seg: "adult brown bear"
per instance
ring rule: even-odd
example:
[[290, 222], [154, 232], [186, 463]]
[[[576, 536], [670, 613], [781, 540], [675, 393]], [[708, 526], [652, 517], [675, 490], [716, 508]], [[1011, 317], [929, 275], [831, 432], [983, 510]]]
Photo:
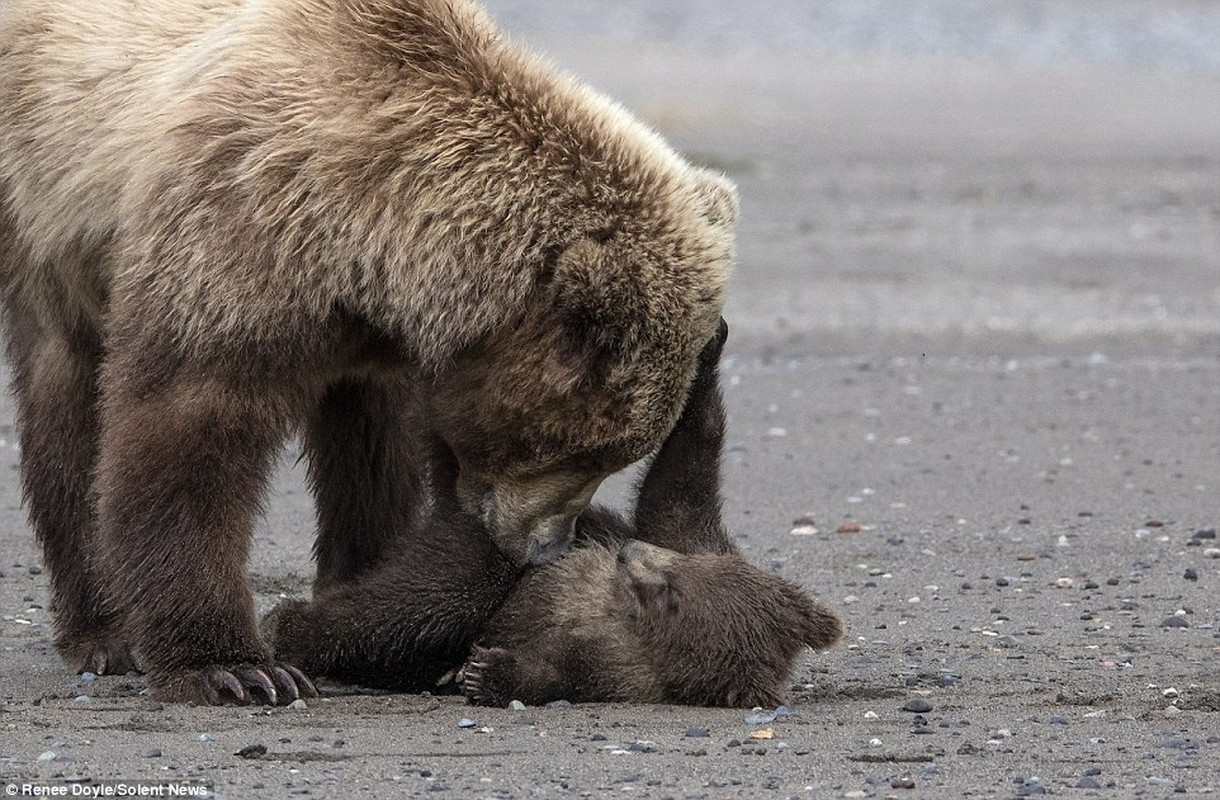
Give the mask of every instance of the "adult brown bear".
[[502, 41], [484, 14], [467, 0], [92, 0], [8, 0], [0, 8], [0, 279], [21, 432], [25, 495], [52, 576], [59, 651], [78, 668], [110, 673], [131, 667], [133, 649], [156, 697], [177, 700], [286, 702], [313, 689], [304, 675], [275, 661], [257, 631], [244, 569], [251, 525], [275, 451], [290, 433], [301, 430], [318, 508], [319, 574], [339, 580], [359, 572], [412, 517], [412, 499], [398, 481], [410, 415], [421, 414], [459, 459], [458, 496], [514, 562], [543, 561], [558, 554], [601, 478], [652, 450], [674, 424], [700, 348], [716, 325], [732, 253], [735, 193], [723, 179], [690, 166], [618, 106]]

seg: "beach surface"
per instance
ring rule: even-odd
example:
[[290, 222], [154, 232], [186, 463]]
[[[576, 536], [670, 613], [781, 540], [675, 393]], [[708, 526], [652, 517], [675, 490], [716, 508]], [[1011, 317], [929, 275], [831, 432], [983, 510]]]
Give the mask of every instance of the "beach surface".
[[[803, 658], [782, 712], [618, 704], [506, 710], [469, 707], [458, 697], [373, 694], [330, 684], [303, 708], [202, 708], [152, 703], [137, 676], [84, 680], [68, 671], [52, 650], [47, 575], [21, 506], [12, 400], [0, 400], [0, 779], [10, 797], [52, 786], [82, 792], [185, 781], [230, 798], [525, 797], [1147, 797], [1220, 795], [1220, 141], [1220, 11], [1203, 2], [938, 2], [907, 4], [828, 2], [563, 4], [500, 0], [490, 6], [508, 32], [625, 103], [695, 161], [725, 171], [741, 188], [739, 257], [726, 314], [732, 329], [722, 368], [730, 424], [725, 456], [725, 519], [749, 560], [803, 585], [844, 617], [848, 635], [835, 649]], [[295, 443], [284, 452], [249, 566], [260, 611], [309, 589], [313, 513]], [[605, 502], [625, 503], [630, 475], [604, 489]]]

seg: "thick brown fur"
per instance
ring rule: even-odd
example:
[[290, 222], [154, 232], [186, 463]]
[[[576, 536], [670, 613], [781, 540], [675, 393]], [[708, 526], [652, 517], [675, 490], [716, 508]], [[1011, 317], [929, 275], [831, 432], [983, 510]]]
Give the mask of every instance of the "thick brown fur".
[[25, 495], [52, 577], [59, 649], [77, 668], [126, 670], [135, 651], [158, 698], [203, 701], [287, 700], [311, 689], [307, 679], [275, 661], [256, 629], [243, 566], [270, 461], [287, 435], [302, 429], [318, 506], [319, 588], [347, 580], [375, 563], [416, 511], [404, 490], [411, 415], [421, 416], [457, 457], [457, 495], [513, 564], [556, 556], [600, 479], [656, 447], [676, 419], [699, 350], [722, 307], [736, 213], [734, 189], [721, 178], [690, 166], [616, 105], [505, 42], [470, 0], [95, 0], [9, 0], [0, 11], [0, 278], [21, 428]]
[[464, 515], [452, 500], [452, 460], [442, 448], [433, 448], [432, 474], [418, 479], [436, 490], [432, 515], [394, 544], [381, 567], [317, 593], [311, 602], [289, 601], [277, 607], [265, 623], [278, 655], [316, 673], [355, 683], [405, 690], [434, 689], [479, 642], [462, 671], [461, 688], [473, 702], [502, 705], [515, 698], [526, 702], [616, 700], [725, 705], [776, 705], [782, 697], [782, 685], [802, 647], [827, 648], [842, 634], [840, 620], [794, 585], [749, 565], [730, 542], [721, 523], [719, 462], [725, 417], [718, 385], [717, 362], [726, 332], [723, 326], [705, 348], [683, 414], [639, 484], [634, 525], [608, 509], [594, 507], [580, 515], [578, 547], [551, 564], [521, 572], [492, 546], [476, 518]]

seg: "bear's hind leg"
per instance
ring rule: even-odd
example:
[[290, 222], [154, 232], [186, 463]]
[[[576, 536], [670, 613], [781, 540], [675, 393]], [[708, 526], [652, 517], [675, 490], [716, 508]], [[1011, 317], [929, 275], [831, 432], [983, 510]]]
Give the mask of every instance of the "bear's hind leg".
[[151, 690], [156, 699], [210, 703], [264, 701], [278, 705], [317, 693], [307, 678], [294, 668], [276, 662], [259, 635], [245, 569], [254, 514], [259, 504], [272, 457], [282, 439], [287, 412], [274, 393], [247, 376], [216, 376], [146, 346], [113, 349], [103, 376], [104, 400], [96, 484], [99, 538], [108, 574], [129, 594], [125, 626], [139, 654]]
[[409, 398], [395, 384], [371, 379], [344, 379], [329, 386], [307, 420], [304, 441], [317, 511], [318, 529], [314, 550], [318, 568], [313, 590], [317, 594], [334, 585], [349, 582], [357, 575], [381, 563], [388, 543], [421, 526], [423, 513], [420, 474], [425, 455], [412, 452], [415, 441], [405, 411]]
[[[122, 637], [118, 607], [105, 605], [95, 562], [95, 529], [90, 486], [97, 449], [97, 372], [102, 350], [101, 342], [82, 319], [60, 324], [40, 318], [36, 302], [8, 286], [5, 295], [7, 337], [22, 452], [21, 465], [24, 499], [50, 575], [57, 650], [72, 669], [100, 674], [122, 674], [136, 667], [133, 658]], [[5, 270], [17, 271], [13, 264], [4, 264]]]

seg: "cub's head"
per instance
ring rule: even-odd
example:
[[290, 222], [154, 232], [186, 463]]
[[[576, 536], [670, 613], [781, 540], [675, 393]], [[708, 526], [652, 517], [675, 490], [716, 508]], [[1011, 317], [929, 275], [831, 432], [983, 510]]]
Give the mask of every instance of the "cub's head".
[[709, 554], [685, 555], [634, 540], [619, 550], [618, 565], [621, 606], [663, 682], [665, 695], [670, 702], [709, 706], [774, 707], [783, 702], [781, 687], [791, 672], [797, 656], [805, 646], [818, 650], [832, 646], [843, 633], [840, 619], [788, 581], [761, 571], [737, 555]]
[[429, 423], [453, 450], [459, 464], [457, 492], [464, 507], [480, 516], [500, 549], [515, 562], [543, 563], [561, 553], [572, 540], [574, 522], [604, 478], [652, 452], [673, 427], [694, 374], [699, 352], [717, 329], [732, 257], [736, 201], [730, 183], [700, 170], [694, 183], [648, 205], [668, 208], [665, 213], [634, 208], [626, 197], [620, 214], [597, 221], [584, 220], [545, 258], [522, 312], [494, 334], [469, 347], [438, 368], [426, 390]]

